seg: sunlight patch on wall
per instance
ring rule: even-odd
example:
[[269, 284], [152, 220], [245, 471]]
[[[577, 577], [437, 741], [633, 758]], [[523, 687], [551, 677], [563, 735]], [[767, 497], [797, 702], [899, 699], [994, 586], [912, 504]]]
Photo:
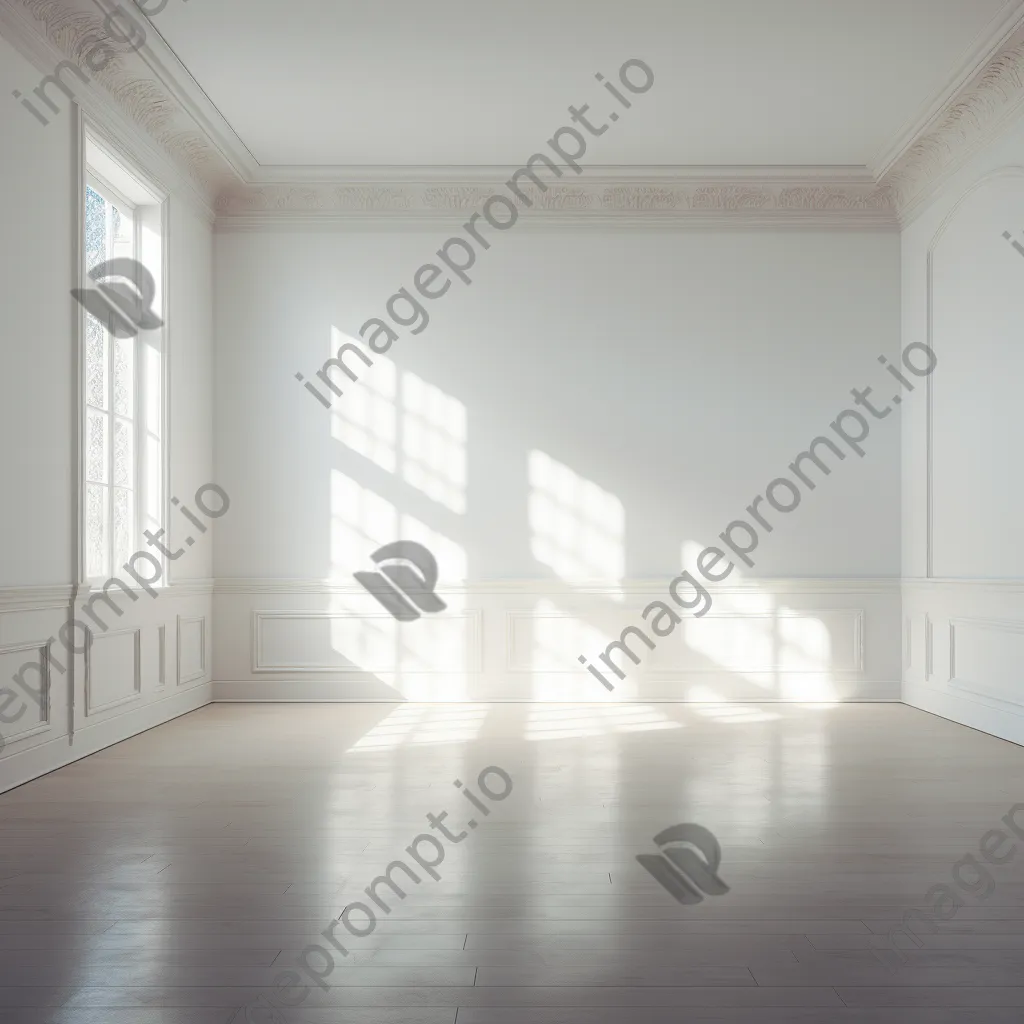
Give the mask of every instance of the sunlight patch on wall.
[[[358, 385], [346, 388], [343, 398], [331, 410], [332, 437], [392, 474], [396, 469], [397, 453], [397, 371], [394, 362], [383, 356], [376, 356], [373, 367], [360, 378]], [[350, 339], [332, 327], [332, 343], [335, 350]]]
[[372, 569], [370, 555], [378, 548], [399, 538], [399, 515], [394, 505], [372, 490], [362, 486], [339, 470], [332, 470], [330, 477], [331, 522], [330, 541], [331, 579], [340, 582], [351, 582], [354, 569]]
[[619, 499], [543, 452], [534, 449], [528, 456], [528, 479], [531, 490], [528, 501], [528, 515], [531, 532], [531, 551], [536, 560], [549, 567], [563, 580], [570, 583], [596, 582], [621, 583], [625, 572], [624, 536], [625, 530], [625, 510]]
[[809, 702], [822, 702], [836, 700], [838, 696], [830, 670], [832, 665], [832, 643], [829, 631], [825, 623], [811, 616], [781, 606], [778, 622], [779, 651], [778, 655], [779, 673], [779, 698]]
[[[411, 371], [400, 372], [393, 360], [377, 353], [372, 368], [361, 374], [357, 385], [345, 388], [344, 395], [331, 410], [331, 429], [333, 438], [450, 510], [463, 515], [466, 510], [467, 459], [467, 412], [464, 404]], [[352, 339], [332, 326], [332, 343], [336, 349]], [[342, 370], [333, 373], [342, 382], [347, 382]]]
[[402, 476], [405, 481], [439, 503], [460, 514], [466, 511], [467, 458], [466, 453], [467, 418], [466, 407], [459, 401], [411, 372], [402, 374], [401, 393], [402, 421]]
[[607, 691], [588, 675], [577, 659], [580, 652], [604, 648], [607, 642], [602, 632], [580, 617], [564, 612], [550, 598], [536, 600], [530, 622], [532, 637], [529, 666], [532, 673], [532, 699], [544, 701], [567, 701], [584, 697], [587, 701], [620, 700], [623, 695]]
[[369, 673], [410, 700], [458, 701], [466, 697], [469, 625], [461, 613], [466, 601], [461, 593], [445, 593], [446, 613], [400, 624], [352, 579], [353, 566], [373, 572], [372, 554], [383, 545], [400, 538], [423, 543], [437, 558], [441, 584], [464, 580], [467, 565], [465, 550], [449, 538], [412, 516], [400, 515], [393, 504], [338, 470], [331, 471], [331, 581], [352, 588], [352, 593], [336, 592], [330, 596], [330, 610], [347, 614], [331, 621], [331, 647], [356, 668]]

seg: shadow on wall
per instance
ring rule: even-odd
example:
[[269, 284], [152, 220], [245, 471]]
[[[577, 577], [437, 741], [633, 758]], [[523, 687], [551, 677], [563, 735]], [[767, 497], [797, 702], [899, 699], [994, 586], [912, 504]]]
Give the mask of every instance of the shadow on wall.
[[[367, 566], [371, 552], [397, 539], [418, 541], [436, 555], [445, 596], [446, 614], [400, 625], [383, 608], [368, 615], [362, 594], [333, 593], [329, 605], [331, 648], [353, 667], [372, 674], [390, 694], [412, 701], [472, 701], [480, 697], [469, 685], [474, 622], [459, 585], [473, 578], [467, 551], [486, 538], [490, 526], [474, 520], [469, 499], [470, 416], [466, 404], [416, 373], [400, 369], [386, 356], [376, 355], [374, 364], [329, 412], [333, 459], [330, 471], [330, 581], [342, 587], [351, 586], [353, 567]], [[578, 664], [579, 651], [603, 651], [627, 623], [627, 511], [622, 499], [539, 447], [520, 451], [500, 472], [526, 497], [517, 510], [519, 526], [510, 544], [526, 543], [533, 569], [530, 579], [544, 581], [544, 596], [535, 596], [523, 627], [528, 629], [529, 684], [503, 696], [538, 701], [645, 700], [645, 681], [625, 671], [633, 667], [621, 650], [612, 659], [623, 671], [613, 694], [599, 687]], [[679, 685], [679, 698], [718, 705], [726, 698], [700, 679], [730, 674], [729, 699], [825, 702], [838, 698], [832, 679], [832, 640], [827, 623], [756, 590], [716, 595], [713, 612], [703, 618], [680, 609], [682, 621], [660, 654], [684, 665], [693, 683]], [[388, 735], [428, 726], [422, 708], [389, 717]], [[457, 724], [460, 735], [469, 735], [483, 716], [482, 705], [470, 706]], [[685, 539], [677, 550], [682, 564], [691, 564], [704, 545]], [[636, 722], [638, 728], [671, 728], [645, 712]], [[337, 328], [331, 328], [331, 352], [348, 340]]]

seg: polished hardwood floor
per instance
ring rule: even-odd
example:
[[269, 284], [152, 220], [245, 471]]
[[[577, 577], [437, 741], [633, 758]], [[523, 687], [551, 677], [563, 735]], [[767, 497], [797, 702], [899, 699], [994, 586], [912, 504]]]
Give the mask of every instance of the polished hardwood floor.
[[[607, 705], [211, 705], [0, 797], [0, 1020], [14, 1024], [293, 1024], [667, 1024], [681, 1021], [765, 1024], [999, 1024], [1024, 1021], [1024, 841], [1000, 821], [1024, 795], [1024, 750], [901, 705]], [[656, 850], [653, 835], [683, 821], [700, 824], [719, 837], [726, 892], [686, 906], [675, 901], [635, 859]], [[919, 924], [900, 958], [886, 952], [906, 910], [934, 905], [927, 891], [943, 883], [958, 895], [933, 933]], [[397, 859], [415, 871], [418, 882], [391, 868], [404, 900], [382, 883], [364, 892]], [[988, 866], [978, 844], [1006, 859]]]

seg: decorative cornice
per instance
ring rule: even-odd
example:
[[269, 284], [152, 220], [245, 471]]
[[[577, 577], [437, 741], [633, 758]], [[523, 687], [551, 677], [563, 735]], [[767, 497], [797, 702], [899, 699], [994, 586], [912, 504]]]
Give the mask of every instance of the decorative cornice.
[[[125, 120], [146, 134], [209, 206], [233, 174], [220, 151], [175, 94], [173, 84], [154, 71], [154, 31], [147, 29], [147, 44], [138, 53], [129, 46], [111, 39], [104, 28], [105, 9], [92, 0], [0, 0], [0, 25], [22, 51], [45, 75], [52, 74], [59, 61], [66, 59], [78, 66], [89, 81], [85, 85], [69, 72], [62, 76], [87, 113], [106, 96]], [[86, 64], [86, 58], [101, 42], [111, 56], [97, 71]], [[145, 27], [146, 20], [140, 11], [133, 8], [130, 13]], [[65, 110], [51, 116], [55, 119], [69, 116]], [[29, 96], [32, 88], [22, 89]]]
[[934, 193], [938, 186], [1021, 112], [1024, 102], [1024, 26], [1017, 28], [976, 74], [910, 143], [879, 181], [881, 188], [890, 194], [901, 219], [905, 221]]
[[494, 174], [491, 182], [458, 180], [445, 183], [401, 180], [330, 183], [235, 185], [225, 190], [217, 200], [218, 223], [222, 228], [254, 219], [288, 221], [310, 215], [352, 223], [360, 220], [447, 221], [469, 215], [495, 194], [514, 199], [523, 219], [581, 223], [608, 220], [676, 224], [686, 221], [731, 219], [739, 222], [797, 220], [848, 222], [855, 217], [860, 223], [894, 227], [897, 221], [888, 194], [869, 181], [839, 182], [828, 179], [816, 181], [808, 176], [762, 179], [751, 177], [712, 180], [682, 173], [677, 177], [626, 175], [600, 180], [584, 176], [571, 182], [553, 182], [544, 190], [534, 186], [522, 189], [529, 202], [518, 199], [503, 185], [509, 171]]

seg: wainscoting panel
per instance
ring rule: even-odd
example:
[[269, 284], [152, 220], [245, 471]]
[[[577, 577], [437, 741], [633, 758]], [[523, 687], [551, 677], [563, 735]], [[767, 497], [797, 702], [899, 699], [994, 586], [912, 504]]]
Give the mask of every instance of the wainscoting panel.
[[129, 628], [92, 634], [86, 655], [85, 694], [85, 715], [90, 716], [142, 698], [141, 628]]
[[[902, 646], [899, 580], [761, 580], [714, 588], [711, 611], [699, 618], [671, 603], [666, 581], [628, 581], [620, 585], [482, 581], [438, 590], [447, 610], [399, 624], [358, 586], [305, 580], [218, 580], [215, 586], [214, 678], [216, 699], [500, 701], [631, 700], [773, 701], [898, 700]], [[660, 622], [650, 604], [662, 600], [679, 614], [675, 624], [665, 612]], [[611, 691], [580, 662], [581, 655], [604, 672]], [[622, 677], [601, 659], [607, 653]]]
[[[395, 644], [390, 641], [400, 625], [385, 611], [367, 615], [349, 611], [258, 611], [253, 612], [251, 669], [253, 673], [305, 674], [310, 673], [386, 673], [395, 668]], [[442, 652], [451, 671], [461, 674], [482, 671], [479, 610], [464, 610], [417, 621], [412, 640], [399, 645], [398, 669], [407, 674], [433, 673], [438, 654]]]
[[4, 768], [18, 757], [68, 733], [70, 691], [68, 676], [71, 660], [57, 636], [66, 622], [72, 593], [70, 586], [0, 588], [0, 792], [4, 787]]
[[46, 733], [50, 730], [51, 681], [52, 677], [51, 656], [51, 641], [43, 640], [17, 644], [0, 645], [0, 678], [5, 686], [0, 692], [0, 731], [4, 746]]
[[163, 689], [166, 685], [167, 673], [167, 648], [166, 643], [167, 627], [163, 624], [144, 631], [142, 639], [143, 677], [143, 684], [145, 689], [155, 691]]
[[949, 623], [950, 667], [950, 684], [956, 688], [995, 700], [1012, 704], [1024, 711], [1024, 679], [1021, 674], [1024, 663], [1024, 621], [1019, 622], [978, 619], [951, 619]]
[[[212, 580], [176, 584], [156, 591], [154, 597], [138, 590], [133, 600], [116, 588], [112, 592], [113, 607], [83, 590], [74, 597], [72, 586], [0, 589], [0, 793], [210, 702], [212, 689], [209, 681]], [[176, 638], [180, 622], [185, 624], [181, 640], [185, 683], [180, 687], [166, 685], [167, 678], [178, 678]], [[72, 614], [80, 623], [69, 633], [67, 625]], [[65, 635], [81, 650], [76, 654], [65, 642]], [[90, 612], [101, 614], [98, 623]]]
[[904, 585], [904, 613], [915, 623], [920, 623], [921, 651], [915, 651], [904, 681], [903, 698], [908, 704], [1018, 743], [1024, 743], [1024, 583], [972, 580], [907, 580]]
[[183, 686], [204, 679], [207, 675], [207, 639], [206, 616], [185, 616], [179, 615], [177, 619], [177, 661], [178, 685]]

